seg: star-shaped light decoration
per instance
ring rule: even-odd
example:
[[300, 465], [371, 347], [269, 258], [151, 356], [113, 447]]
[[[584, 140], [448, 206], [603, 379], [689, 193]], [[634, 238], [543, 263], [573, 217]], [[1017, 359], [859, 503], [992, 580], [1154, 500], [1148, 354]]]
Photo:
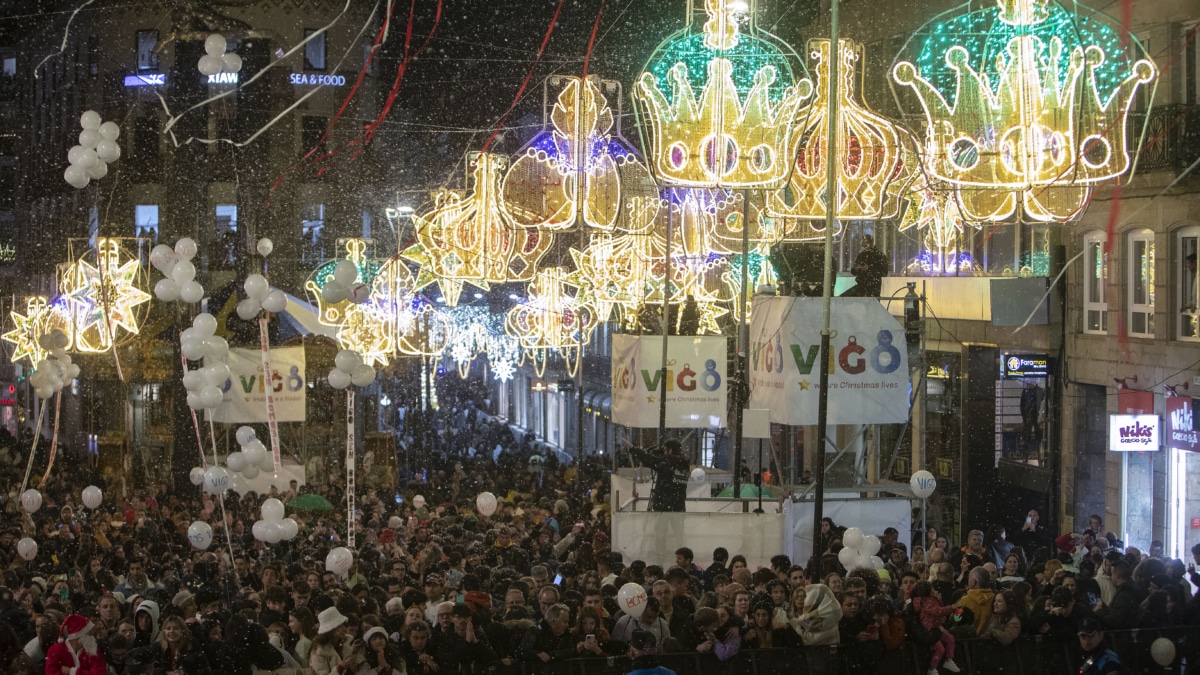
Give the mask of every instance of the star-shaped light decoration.
[[43, 296], [32, 296], [26, 299], [26, 311], [24, 315], [14, 311], [10, 312], [15, 328], [0, 337], [15, 346], [10, 361], [14, 363], [28, 358], [31, 364], [36, 364], [45, 359], [48, 353], [39, 343], [40, 338], [49, 332], [47, 318], [49, 311], [47, 298]]
[[139, 333], [141, 320], [146, 309], [140, 307], [151, 300], [151, 296], [144, 288], [146, 281], [141, 262], [121, 245], [121, 241], [113, 238], [98, 238], [95, 249], [89, 251], [68, 266], [63, 275], [61, 287], [70, 307], [74, 349], [79, 352], [98, 353], [107, 351], [126, 342]]

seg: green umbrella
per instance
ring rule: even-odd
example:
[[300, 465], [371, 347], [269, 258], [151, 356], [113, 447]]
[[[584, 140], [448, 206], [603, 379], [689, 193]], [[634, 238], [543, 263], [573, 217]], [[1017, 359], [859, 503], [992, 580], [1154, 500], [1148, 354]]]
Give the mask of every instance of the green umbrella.
[[[753, 484], [743, 483], [740, 488], [740, 498], [744, 499], [751, 498], [755, 498], [759, 497], [758, 486]], [[718, 494], [718, 498], [733, 498], [734, 493], [734, 489], [733, 485], [729, 485]], [[762, 495], [765, 498], [777, 498], [770, 486], [765, 486]]]
[[298, 496], [286, 504], [289, 507], [296, 510], [323, 511], [333, 511], [333, 506], [327, 499], [316, 494], [309, 493]]

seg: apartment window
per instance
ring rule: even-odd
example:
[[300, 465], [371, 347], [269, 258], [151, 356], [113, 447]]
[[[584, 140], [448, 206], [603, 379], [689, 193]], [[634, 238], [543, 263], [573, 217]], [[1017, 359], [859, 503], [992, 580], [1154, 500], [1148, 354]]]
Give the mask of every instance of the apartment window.
[[139, 238], [145, 238], [153, 241], [158, 239], [159, 227], [159, 206], [156, 204], [139, 204], [135, 206], [135, 236]]
[[363, 210], [362, 215], [362, 235], [363, 239], [372, 239], [372, 224], [373, 220], [371, 212], [368, 210]]
[[158, 30], [139, 30], [136, 34], [137, 64], [137, 69], [139, 72], [148, 71], [156, 71], [159, 67], [159, 59], [156, 50], [158, 39]]
[[1175, 233], [1174, 251], [1175, 283], [1180, 311], [1176, 338], [1183, 340], [1200, 341], [1200, 315], [1197, 308], [1200, 286], [1200, 279], [1197, 274], [1197, 254], [1200, 247], [1200, 226], [1189, 226]]
[[1200, 36], [1200, 23], [1193, 23], [1182, 27], [1182, 33], [1180, 43], [1184, 46], [1181, 60], [1182, 82], [1181, 103], [1188, 104], [1195, 104], [1200, 103], [1200, 96], [1198, 96], [1198, 83], [1200, 83], [1200, 51], [1197, 47], [1197, 40]]
[[17, 69], [17, 61], [16, 57], [5, 57], [3, 60], [3, 76], [7, 78], [15, 78]]
[[326, 222], [324, 204], [310, 204], [302, 208], [302, 262], [306, 264], [317, 262], [325, 259], [323, 234]]
[[96, 77], [99, 73], [99, 40], [98, 36], [89, 36], [87, 40], [87, 66], [89, 76]]
[[237, 206], [232, 204], [219, 204], [215, 206], [216, 228], [216, 234], [220, 236], [231, 233], [237, 233]]
[[366, 74], [372, 74], [374, 64], [371, 56], [374, 45], [373, 40], [368, 40], [364, 42], [363, 61]]
[[305, 46], [305, 70], [314, 71], [322, 71], [326, 70], [326, 44], [325, 39], [326, 35], [323, 31], [318, 35], [316, 29], [305, 29], [305, 35], [306, 39], [316, 34]]
[[1084, 236], [1084, 262], [1083, 283], [1084, 305], [1084, 333], [1107, 333], [1107, 314], [1106, 281], [1108, 277], [1108, 255], [1105, 250], [1106, 244], [1106, 235], [1101, 232], [1093, 232]]
[[1143, 229], [1128, 234], [1128, 278], [1129, 306], [1128, 311], [1130, 336], [1153, 337], [1155, 332], [1154, 318], [1155, 304], [1155, 250], [1154, 235], [1151, 231]]

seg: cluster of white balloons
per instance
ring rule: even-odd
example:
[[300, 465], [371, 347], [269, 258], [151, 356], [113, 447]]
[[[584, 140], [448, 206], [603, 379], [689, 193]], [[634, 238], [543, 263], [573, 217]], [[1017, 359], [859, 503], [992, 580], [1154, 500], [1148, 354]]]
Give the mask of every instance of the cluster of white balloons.
[[222, 404], [225, 388], [230, 377], [230, 370], [224, 359], [229, 349], [228, 343], [224, 338], [215, 335], [218, 320], [210, 314], [202, 313], [195, 317], [192, 327], [184, 330], [181, 335], [181, 350], [185, 358], [190, 361], [204, 360], [205, 366], [192, 370], [186, 370], [182, 381], [187, 392], [187, 403], [192, 410], [213, 410]]
[[201, 57], [198, 63], [198, 68], [201, 73], [207, 76], [215, 75], [223, 72], [230, 73], [238, 73], [242, 67], [242, 58], [234, 52], [226, 52], [227, 42], [224, 36], [220, 34], [211, 34], [205, 41], [205, 55]]
[[166, 278], [158, 281], [154, 289], [155, 295], [160, 301], [169, 302], [180, 300], [190, 303], [200, 302], [204, 295], [204, 288], [196, 279], [196, 267], [191, 261], [199, 251], [196, 242], [187, 236], [178, 240], [173, 248], [164, 244], [159, 244], [150, 253], [150, 264], [164, 274]]
[[248, 480], [253, 480], [263, 471], [274, 472], [274, 458], [263, 442], [257, 439], [254, 429], [248, 426], [241, 426], [236, 432], [236, 438], [241, 449], [230, 454], [227, 459], [227, 463], [229, 470], [239, 473]]
[[211, 527], [205, 521], [195, 521], [189, 526], [187, 534], [188, 539], [192, 546], [200, 550], [207, 550], [213, 541], [213, 532]]
[[325, 570], [331, 572], [344, 579], [347, 575], [353, 563], [353, 555], [351, 551], [344, 547], [336, 547], [328, 552], [325, 562]]
[[359, 387], [365, 387], [370, 385], [375, 381], [376, 371], [369, 365], [364, 363], [360, 355], [352, 350], [346, 349], [339, 352], [335, 358], [335, 368], [328, 374], [328, 381], [331, 387], [340, 390], [344, 389], [352, 384]]
[[881, 540], [876, 535], [864, 535], [861, 529], [857, 527], [852, 527], [847, 529], [842, 538], [843, 547], [838, 554], [839, 561], [848, 571], [861, 568], [879, 570], [883, 569], [885, 565], [882, 559], [877, 556], [881, 546]]
[[38, 362], [30, 376], [30, 382], [39, 398], [46, 399], [61, 391], [66, 384], [80, 375], [80, 367], [74, 363], [65, 350], [70, 341], [61, 330], [56, 329], [50, 333], [43, 335], [39, 339], [39, 345], [50, 352], [51, 356]]
[[117, 140], [120, 134], [120, 128], [114, 121], [104, 122], [99, 113], [89, 110], [82, 114], [80, 121], [82, 130], [79, 136], [79, 144], [69, 149], [67, 158], [70, 164], [64, 173], [64, 178], [68, 184], [78, 189], [86, 187], [91, 181], [104, 178], [108, 172], [108, 164], [116, 161], [121, 155], [121, 150]]
[[350, 260], [342, 259], [334, 267], [333, 279], [327, 282], [322, 289], [322, 297], [326, 303], [335, 304], [348, 300], [356, 304], [366, 303], [371, 297], [371, 287], [367, 284], [358, 281], [359, 270], [356, 264]]
[[92, 510], [98, 509], [102, 502], [103, 498], [103, 493], [101, 489], [94, 484], [85, 488], [82, 492], [81, 496], [84, 506]]
[[250, 274], [243, 284], [247, 297], [239, 302], [236, 309], [238, 315], [242, 320], [250, 321], [256, 318], [263, 309], [274, 314], [281, 312], [286, 308], [287, 298], [283, 291], [277, 288], [272, 288], [264, 276], [260, 274]]
[[263, 504], [260, 511], [262, 519], [255, 522], [252, 528], [252, 533], [255, 539], [270, 544], [293, 540], [298, 535], [298, 525], [293, 519], [284, 517], [285, 512], [284, 505], [281, 501], [275, 498], [269, 498]]

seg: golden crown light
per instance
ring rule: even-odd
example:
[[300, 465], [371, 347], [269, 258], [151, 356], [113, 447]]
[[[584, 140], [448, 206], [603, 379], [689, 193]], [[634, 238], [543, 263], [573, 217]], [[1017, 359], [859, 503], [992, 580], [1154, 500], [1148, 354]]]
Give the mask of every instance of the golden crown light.
[[[826, 149], [829, 124], [838, 124], [837, 137], [841, 145], [836, 151], [837, 195], [836, 216], [838, 220], [877, 220], [896, 216], [899, 209], [898, 191], [893, 187], [906, 184], [912, 171], [906, 162], [905, 143], [912, 145], [907, 133], [886, 118], [873, 112], [857, 99], [864, 73], [857, 65], [864, 53], [863, 46], [849, 39], [839, 39], [839, 51], [837, 120], [830, 120], [829, 82], [831, 43], [827, 38], [809, 41], [810, 56], [817, 62], [814, 100], [800, 114], [801, 120], [795, 131], [788, 156], [795, 157], [795, 166], [789, 178], [788, 189], [769, 193], [767, 210], [779, 219], [817, 221], [826, 219], [827, 164], [832, 156]], [[812, 232], [823, 232], [824, 223], [811, 223], [796, 233], [785, 232], [786, 240], [797, 241], [813, 238]]]
[[500, 184], [508, 162], [496, 154], [478, 153], [470, 161], [474, 187], [473, 192], [465, 197], [445, 192], [435, 195], [435, 206], [430, 212], [413, 218], [418, 242], [401, 253], [403, 257], [420, 265], [416, 286], [417, 291], [436, 281], [448, 306], [456, 306], [464, 284], [468, 283], [485, 290], [493, 283], [528, 281], [534, 278], [538, 263], [551, 245], [551, 234], [512, 224], [503, 213], [500, 201]]
[[798, 112], [813, 90], [808, 79], [795, 80], [792, 61], [803, 68], [785, 44], [753, 26], [754, 2], [747, 16], [739, 14], [738, 3], [727, 0], [704, 0], [708, 19], [700, 32], [692, 31], [689, 1], [689, 26], [661, 44], [638, 80], [633, 93], [640, 106], [640, 123], [649, 138], [651, 167], [662, 183], [673, 186], [775, 189], [782, 186], [790, 169], [788, 151]]
[[997, 0], [997, 6], [948, 20], [935, 20], [933, 28], [919, 32], [914, 41], [922, 49], [917, 59], [899, 61], [892, 72], [896, 82], [913, 90], [925, 115], [924, 167], [933, 177], [952, 185], [967, 220], [1002, 221], [1021, 211], [1025, 217], [1042, 222], [1067, 222], [1078, 216], [1095, 185], [1124, 175], [1131, 167], [1127, 119], [1138, 88], [1153, 82], [1158, 72], [1150, 59], [1126, 57], [1125, 40], [1098, 14], [1075, 13], [1049, 0]]
[[[660, 207], [656, 186], [647, 168], [619, 134], [614, 134], [614, 115], [601, 89], [602, 80], [590, 75], [586, 81], [569, 76], [549, 115], [553, 127], [537, 135], [519, 155], [505, 176], [502, 187], [502, 205], [507, 216], [518, 225], [535, 228], [562, 229], [574, 226], [578, 214], [589, 227], [604, 231], [639, 232], [652, 223]], [[576, 201], [580, 197], [583, 203], [582, 211]]]

